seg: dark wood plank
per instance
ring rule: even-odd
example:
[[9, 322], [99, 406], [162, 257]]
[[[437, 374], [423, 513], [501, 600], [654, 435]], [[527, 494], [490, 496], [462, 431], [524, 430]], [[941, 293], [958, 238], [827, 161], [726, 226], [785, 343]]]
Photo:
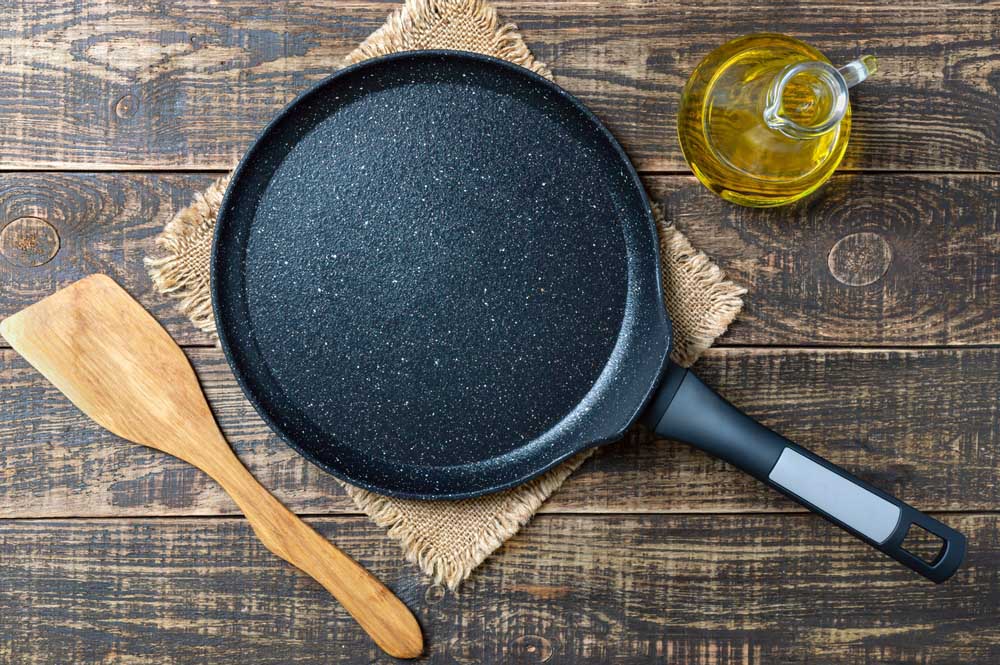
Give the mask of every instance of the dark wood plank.
[[784, 209], [754, 210], [731, 205], [713, 196], [691, 179], [646, 179], [652, 195], [693, 244], [713, 257], [731, 279], [748, 288], [744, 310], [721, 342], [727, 344], [866, 345], [943, 345], [1000, 343], [1000, 299], [993, 297], [1000, 284], [1000, 176], [922, 176], [896, 175], [839, 175], [813, 196]]
[[[727, 344], [894, 345], [1000, 344], [1000, 299], [989, 296], [1000, 286], [1000, 252], [997, 245], [1000, 177], [983, 175], [930, 175], [874, 174], [857, 177], [841, 174], [811, 199], [783, 210], [754, 211], [726, 204], [688, 177], [650, 177], [645, 180], [654, 198], [666, 208], [667, 216], [736, 281], [749, 287], [745, 311], [722, 342]], [[151, 309], [180, 343], [205, 344], [210, 342], [177, 313], [170, 300], [155, 293], [142, 263], [162, 225], [215, 177], [209, 174], [188, 175], [12, 173], [0, 175], [0, 275], [0, 316], [6, 316], [92, 271], [107, 271]]]
[[[812, 516], [539, 516], [483, 566], [457, 594], [426, 586], [412, 566], [400, 562], [396, 546], [362, 517], [326, 518], [313, 523], [392, 586], [416, 612], [425, 630], [431, 663], [680, 663], [702, 665], [933, 663], [991, 664], [1000, 659], [1000, 632], [995, 617], [1000, 595], [998, 517], [994, 515], [949, 516], [973, 543], [965, 567], [946, 585], [934, 586]], [[319, 585], [272, 556], [255, 540], [243, 520], [0, 521], [0, 553], [5, 565], [0, 581], [0, 661], [21, 663], [353, 663], [388, 662]]]
[[[1000, 349], [863, 352], [733, 348], [712, 351], [696, 368], [707, 382], [764, 423], [925, 510], [997, 510], [1000, 505], [1000, 487], [996, 482], [1000, 444], [996, 394], [1000, 393]], [[236, 508], [205, 475], [174, 458], [118, 440], [93, 424], [9, 349], [0, 354], [0, 517], [31, 517], [232, 514]], [[727, 465], [686, 446], [639, 436], [605, 448], [567, 483], [543, 509], [552, 512], [639, 513], [773, 511], [796, 511], [800, 508]], [[278, 442], [242, 396], [218, 349], [193, 349], [189, 351], [223, 429], [242, 458], [266, 486], [296, 511], [313, 514], [358, 512], [333, 479]]]
[[142, 261], [154, 247], [154, 240], [176, 211], [190, 204], [197, 192], [208, 187], [218, 175], [198, 174], [88, 174], [20, 173], [0, 175], [0, 286], [0, 318], [8, 316], [58, 289], [94, 272], [103, 272], [112, 276], [147, 307], [167, 328], [179, 343], [210, 344], [211, 340], [195, 328], [176, 308], [173, 301], [156, 293]]
[[[230, 168], [259, 129], [291, 98], [338, 67], [344, 55], [379, 25], [397, 3], [374, 0], [297, 2], [172, 0], [149, 3], [109, 3], [96, 0], [25, 0], [0, 9], [0, 106], [5, 116], [0, 157], [5, 168]], [[552, 64], [559, 81], [606, 119], [643, 170], [675, 170], [685, 168], [673, 131], [677, 104], [685, 79], [704, 55], [727, 39], [755, 31], [785, 32], [809, 40], [839, 63], [870, 50], [880, 57], [879, 77], [855, 92], [856, 124], [847, 164], [862, 169], [1000, 170], [1000, 123], [995, 112], [999, 95], [994, 74], [1000, 59], [996, 32], [1000, 3], [915, 0], [904, 5], [863, 1], [779, 0], [736, 11], [728, 0], [712, 0], [694, 5], [675, 2], [497, 2], [502, 15], [518, 22], [537, 56]]]

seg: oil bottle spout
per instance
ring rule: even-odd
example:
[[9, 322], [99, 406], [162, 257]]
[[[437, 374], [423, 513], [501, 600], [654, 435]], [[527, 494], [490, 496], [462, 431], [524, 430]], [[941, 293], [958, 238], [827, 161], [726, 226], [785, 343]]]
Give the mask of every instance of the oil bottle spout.
[[845, 65], [838, 70], [849, 88], [853, 87], [864, 81], [872, 75], [877, 72], [877, 59], [872, 55], [865, 55], [860, 58]]
[[877, 70], [877, 62], [874, 56], [866, 55], [838, 69], [827, 62], [817, 60], [797, 62], [784, 67], [774, 78], [768, 90], [763, 115], [765, 124], [773, 130], [793, 139], [813, 139], [834, 130], [839, 124], [847, 111], [849, 100], [848, 89], [864, 81]]

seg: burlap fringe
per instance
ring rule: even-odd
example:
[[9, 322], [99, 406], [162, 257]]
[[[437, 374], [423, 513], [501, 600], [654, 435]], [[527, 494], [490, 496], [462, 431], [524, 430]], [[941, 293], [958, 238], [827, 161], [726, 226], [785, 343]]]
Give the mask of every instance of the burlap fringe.
[[490, 55], [510, 61], [550, 79], [554, 77], [548, 67], [534, 58], [514, 23], [500, 24], [496, 9], [483, 0], [406, 0], [405, 4], [392, 12], [384, 25], [373, 33], [345, 58], [348, 63], [353, 64], [370, 58], [417, 48], [433, 48], [435, 43], [423, 44], [413, 36], [424, 34], [438, 23], [447, 20], [452, 16], [460, 15], [472, 19], [483, 34], [490, 34], [494, 37]]
[[[685, 367], [691, 366], [729, 327], [743, 307], [742, 296], [747, 293], [747, 289], [727, 280], [723, 271], [704, 252], [694, 249], [683, 233], [667, 223], [659, 210], [655, 210], [660, 242], [661, 258], [661, 272], [668, 312], [679, 312], [678, 303], [670, 302], [671, 295], [680, 291], [672, 281], [681, 279], [694, 283], [694, 287], [704, 298], [714, 316], [700, 316], [696, 326], [687, 325], [687, 320], [674, 318], [675, 335], [671, 356], [673, 361]], [[677, 334], [678, 326], [684, 326], [683, 334]]]
[[[179, 300], [179, 308], [199, 329], [215, 338], [216, 329], [209, 285], [210, 273], [207, 263], [203, 271], [189, 263], [191, 255], [200, 256], [200, 252], [191, 250], [197, 246], [205, 246], [206, 238], [214, 233], [215, 223], [229, 179], [228, 175], [219, 178], [203, 192], [197, 193], [191, 205], [179, 211], [156, 239], [156, 248], [163, 253], [156, 257], [145, 257], [144, 263], [154, 284], [160, 292], [170, 294]], [[208, 256], [203, 256], [204, 261], [208, 262]], [[206, 245], [211, 247], [210, 238]]]
[[387, 529], [387, 535], [400, 543], [406, 560], [418, 566], [434, 583], [443, 584], [453, 591], [488, 557], [514, 535], [532, 518], [549, 496], [563, 484], [568, 477], [595, 452], [591, 449], [577, 455], [527, 484], [505, 492], [507, 501], [504, 510], [498, 511], [490, 523], [482, 527], [478, 538], [464, 549], [447, 552], [439, 552], [430, 540], [410, 521], [394, 500], [347, 484], [342, 485], [356, 505], [378, 525]]

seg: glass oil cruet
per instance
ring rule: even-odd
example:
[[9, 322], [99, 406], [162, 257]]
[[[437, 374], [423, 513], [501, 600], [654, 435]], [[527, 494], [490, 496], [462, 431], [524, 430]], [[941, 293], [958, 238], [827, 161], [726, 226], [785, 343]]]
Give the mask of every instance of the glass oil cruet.
[[844, 156], [850, 131], [851, 115], [848, 90], [876, 72], [876, 59], [867, 55], [837, 70], [822, 53], [797, 39], [777, 34], [757, 34], [740, 37], [713, 51], [697, 66], [684, 89], [678, 117], [678, 134], [684, 157], [700, 181], [725, 199], [745, 206], [764, 207], [788, 204], [814, 191], [829, 178]]

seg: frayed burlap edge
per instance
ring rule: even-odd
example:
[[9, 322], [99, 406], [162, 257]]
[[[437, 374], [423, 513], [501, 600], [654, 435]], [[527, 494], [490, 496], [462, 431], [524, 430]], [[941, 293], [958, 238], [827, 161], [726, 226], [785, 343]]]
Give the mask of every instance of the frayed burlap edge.
[[[537, 61], [526, 45], [515, 24], [511, 23], [501, 24], [495, 8], [482, 0], [407, 0], [404, 5], [393, 11], [383, 25], [360, 44], [346, 59], [350, 65], [375, 57], [410, 50], [433, 48], [456, 48], [462, 50], [470, 50], [506, 60], [551, 79], [553, 75], [546, 65]], [[442, 44], [440, 37], [433, 34], [435, 29], [446, 23], [453, 12], [457, 12], [465, 19], [472, 19], [479, 31], [479, 38], [467, 43], [452, 45]]]
[[177, 213], [156, 239], [155, 246], [161, 256], [145, 258], [144, 262], [151, 278], [158, 291], [178, 299], [181, 312], [187, 316], [197, 328], [216, 338], [216, 331], [210, 289], [210, 252], [216, 219], [229, 179], [228, 175], [219, 178], [203, 192], [196, 194], [194, 202]]
[[[433, 580], [453, 588], [526, 523], [554, 491], [594, 452], [588, 449], [525, 485], [487, 497], [451, 502], [425, 502], [394, 499], [341, 483], [356, 505], [400, 543], [405, 556]], [[550, 69], [536, 61], [513, 24], [500, 24], [495, 9], [481, 0], [409, 0], [390, 15], [385, 24], [344, 59], [349, 64], [394, 52], [424, 48], [453, 48], [501, 57], [552, 79]], [[741, 309], [743, 289], [725, 280], [721, 270], [703, 253], [694, 249], [681, 232], [667, 224], [659, 210], [655, 211], [660, 240], [665, 303], [674, 316], [674, 361], [688, 367], [723, 333]], [[209, 284], [209, 257], [215, 221], [229, 177], [224, 175], [170, 221], [156, 242], [158, 257], [145, 260], [156, 289], [178, 299], [181, 310], [201, 330], [214, 336], [215, 330]], [[449, 550], [426, 536], [412, 513], [423, 513], [422, 517], [446, 520], [458, 513], [489, 516], [477, 527], [477, 536], [467, 545]], [[434, 31], [448, 31], [454, 20], [472, 21], [478, 33], [452, 41]]]
[[[541, 506], [594, 451], [590, 449], [575, 456], [539, 477], [516, 488], [491, 496], [491, 501], [501, 497], [496, 511], [482, 528], [477, 539], [466, 548], [452, 551], [443, 551], [412, 523], [400, 508], [401, 501], [376, 494], [347, 484], [342, 484], [356, 505], [378, 525], [388, 529], [387, 534], [401, 544], [406, 560], [417, 565], [434, 583], [442, 583], [453, 590], [463, 581], [491, 554], [530, 520]], [[447, 519], [447, 514], [455, 509], [445, 504], [463, 502], [434, 502], [442, 512], [442, 519]]]
[[[746, 294], [746, 289], [726, 279], [724, 273], [704, 252], [694, 249], [683, 233], [665, 221], [659, 209], [654, 209], [660, 240], [662, 280], [665, 304], [672, 317], [673, 337], [672, 360], [681, 366], [690, 367], [729, 327], [743, 307], [742, 296]], [[695, 317], [685, 316], [692, 306], [678, 294], [692, 291], [699, 293], [697, 301], [705, 306], [705, 311], [714, 314]]]

